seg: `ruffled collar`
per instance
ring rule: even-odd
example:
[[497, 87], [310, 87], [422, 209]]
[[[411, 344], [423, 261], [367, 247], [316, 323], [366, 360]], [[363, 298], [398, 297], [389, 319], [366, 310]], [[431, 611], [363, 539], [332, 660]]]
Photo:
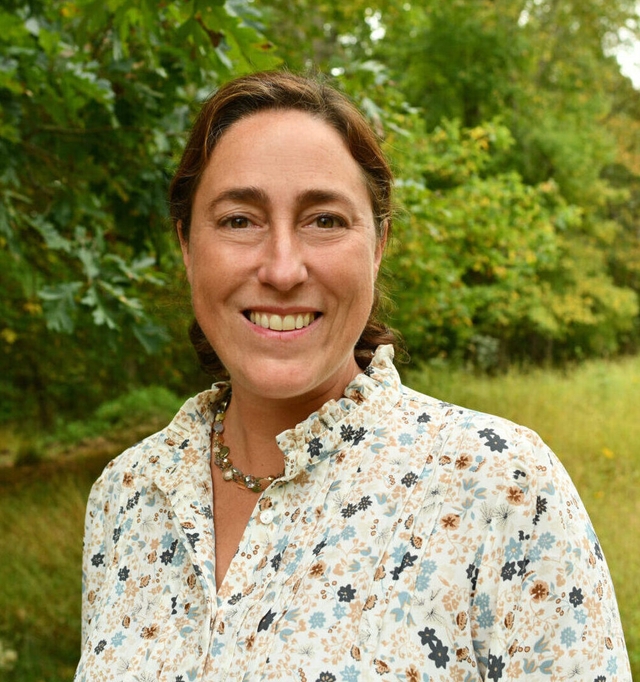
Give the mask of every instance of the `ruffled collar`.
[[[346, 386], [342, 399], [328, 401], [319, 409], [294, 427], [283, 432], [275, 438], [284, 455], [285, 465], [284, 479], [291, 479], [304, 469], [329, 456], [334, 455], [344, 448], [359, 443], [371, 427], [381, 419], [401, 398], [401, 385], [400, 378], [393, 364], [393, 347], [389, 345], [378, 346], [369, 366]], [[174, 434], [177, 442], [185, 439], [181, 447], [187, 442], [208, 452], [208, 427], [213, 416], [213, 408], [221, 392], [229, 387], [225, 381], [213, 385], [211, 390], [201, 393], [188, 401], [170, 425], [168, 431]], [[194, 433], [194, 424], [199, 424]]]
[[356, 376], [346, 387], [342, 399], [328, 401], [318, 410], [296, 426], [279, 434], [276, 440], [285, 457], [285, 478], [292, 478], [304, 468], [324, 458], [335, 454], [345, 447], [360, 441], [371, 427], [375, 423], [397, 403], [401, 394], [400, 378], [393, 364], [393, 347], [389, 345], [378, 346], [370, 364], [365, 371]]

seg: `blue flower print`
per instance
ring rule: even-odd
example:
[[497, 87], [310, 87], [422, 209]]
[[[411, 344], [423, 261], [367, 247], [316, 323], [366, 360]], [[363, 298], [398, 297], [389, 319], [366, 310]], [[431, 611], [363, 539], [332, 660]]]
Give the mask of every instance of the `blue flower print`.
[[184, 563], [187, 553], [186, 546], [183, 544], [179, 544], [175, 553], [173, 563], [176, 566], [180, 566]]
[[331, 546], [336, 546], [340, 540], [340, 535], [341, 534], [337, 533], [336, 534], [329, 537], [327, 541], [327, 544]]
[[584, 625], [587, 620], [587, 611], [583, 608], [579, 608], [581, 609], [576, 608], [573, 612], [574, 618], [578, 624]]
[[427, 589], [430, 583], [431, 575], [435, 572], [436, 568], [435, 562], [431, 560], [428, 560], [421, 563], [418, 575], [416, 579], [415, 587], [417, 591], [423, 591]]
[[401, 433], [398, 439], [398, 441], [401, 445], [405, 446], [412, 445], [414, 441], [413, 437], [410, 434], [406, 433]]
[[298, 548], [295, 553], [293, 559], [289, 558], [289, 561], [286, 563], [284, 571], [285, 571], [286, 575], [292, 575], [298, 567], [301, 561], [304, 554], [304, 550], [302, 548]]
[[317, 611], [310, 616], [309, 622], [309, 626], [315, 629], [324, 627], [325, 621], [325, 614], [319, 611]]
[[289, 535], [282, 537], [277, 541], [274, 547], [275, 552], [283, 554], [289, 543]]
[[169, 549], [174, 541], [174, 536], [170, 533], [166, 532], [162, 537], [160, 541], [160, 543], [163, 549]]
[[401, 545], [397, 545], [392, 551], [391, 556], [394, 562], [395, 563], [399, 564], [402, 560], [405, 554], [406, 550], [406, 546]]
[[550, 550], [554, 545], [556, 540], [554, 535], [549, 532], [543, 532], [540, 537], [537, 544], [544, 550]]
[[540, 559], [542, 555], [542, 550], [540, 546], [539, 545], [535, 545], [532, 549], [529, 550], [528, 554], [528, 558], [532, 561], [537, 562], [535, 561], [541, 560]]
[[570, 648], [575, 642], [577, 638], [574, 630], [569, 627], [565, 627], [561, 632], [560, 638], [561, 642], [565, 648]]
[[477, 617], [477, 621], [479, 626], [483, 628], [490, 628], [495, 624], [495, 619], [493, 615], [490, 610], [486, 608], [482, 608], [479, 613]]
[[485, 609], [489, 607], [490, 602], [489, 595], [485, 593], [482, 593], [477, 595], [475, 599], [475, 604], [481, 609]]
[[352, 539], [356, 534], [355, 528], [352, 526], [346, 526], [341, 533], [341, 540], [346, 541]]
[[223, 643], [220, 639], [215, 639], [213, 643], [210, 650], [210, 654], [212, 657], [216, 657], [220, 655], [223, 649]]
[[340, 672], [343, 682], [357, 682], [360, 675], [360, 671], [353, 665], [348, 665]]
[[513, 538], [510, 539], [505, 548], [505, 555], [506, 561], [515, 561], [519, 559], [522, 555], [522, 545]]
[[125, 640], [125, 635], [121, 632], [117, 632], [111, 639], [111, 645], [115, 647], [120, 647]]
[[342, 619], [346, 615], [346, 611], [345, 607], [341, 604], [336, 604], [333, 609], [333, 615], [336, 620], [338, 620]]

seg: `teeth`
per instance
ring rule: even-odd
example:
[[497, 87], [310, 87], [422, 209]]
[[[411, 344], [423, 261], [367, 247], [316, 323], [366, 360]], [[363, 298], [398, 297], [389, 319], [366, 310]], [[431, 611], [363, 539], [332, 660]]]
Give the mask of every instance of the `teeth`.
[[314, 313], [302, 313], [295, 315], [290, 315], [282, 316], [275, 314], [269, 315], [265, 313], [255, 312], [251, 311], [249, 315], [250, 321], [260, 327], [277, 331], [288, 331], [296, 329], [301, 329], [309, 325], [314, 321], [315, 317]]

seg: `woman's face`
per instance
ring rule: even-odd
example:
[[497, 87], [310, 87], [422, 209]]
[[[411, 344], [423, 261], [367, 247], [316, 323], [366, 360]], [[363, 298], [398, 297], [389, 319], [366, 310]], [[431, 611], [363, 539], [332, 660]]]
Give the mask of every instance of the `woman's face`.
[[234, 123], [223, 135], [211, 155], [194, 198], [190, 236], [181, 245], [197, 321], [230, 374], [233, 385], [263, 398], [323, 400], [339, 394], [358, 371], [352, 351], [367, 321], [372, 305], [374, 285], [381, 259], [382, 245], [376, 237], [370, 197], [361, 170], [338, 133], [324, 121], [303, 112], [289, 110], [259, 112]]

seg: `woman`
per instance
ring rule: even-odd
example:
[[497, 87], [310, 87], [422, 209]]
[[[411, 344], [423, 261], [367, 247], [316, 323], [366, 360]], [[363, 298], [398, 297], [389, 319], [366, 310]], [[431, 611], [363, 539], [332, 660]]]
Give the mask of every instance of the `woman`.
[[263, 73], [241, 78], [222, 87], [202, 108], [170, 190], [171, 213], [180, 241], [196, 318], [191, 337], [205, 366], [225, 380], [187, 402], [168, 428], [133, 447], [110, 464], [93, 489], [88, 508], [84, 560], [83, 653], [76, 680], [347, 680], [381, 679], [458, 681], [539, 679], [630, 680], [629, 666], [609, 572], [589, 520], [562, 466], [534, 433], [506, 421], [445, 404], [403, 387], [392, 363], [394, 336], [375, 319], [376, 278], [390, 227], [391, 174], [374, 136], [357, 110], [332, 88], [286, 73]]

